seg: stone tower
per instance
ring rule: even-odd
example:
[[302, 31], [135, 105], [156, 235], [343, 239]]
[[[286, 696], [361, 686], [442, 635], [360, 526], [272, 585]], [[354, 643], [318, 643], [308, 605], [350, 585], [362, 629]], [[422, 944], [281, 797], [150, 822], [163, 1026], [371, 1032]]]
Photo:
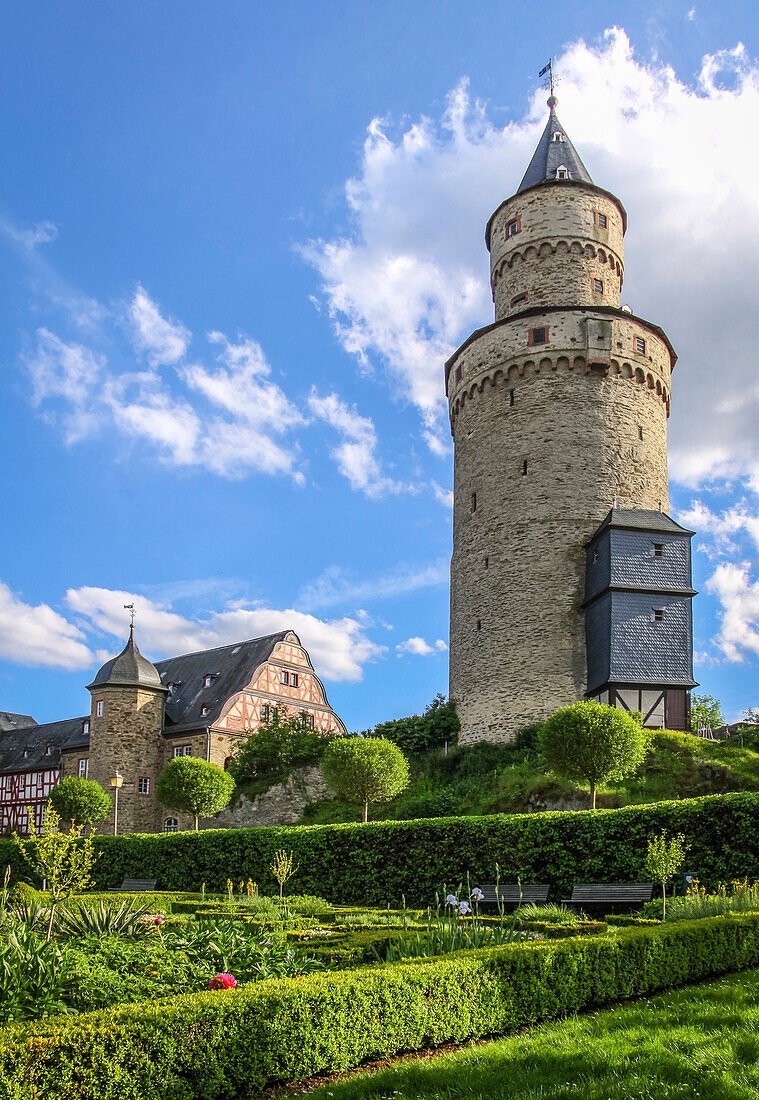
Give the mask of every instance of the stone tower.
[[663, 330], [620, 306], [627, 215], [618, 197], [595, 185], [555, 114], [556, 99], [551, 95], [549, 120], [518, 191], [499, 206], [486, 225], [496, 322], [474, 332], [446, 363], [446, 384], [455, 450], [453, 550], [451, 576], [450, 692], [460, 714], [462, 742], [511, 739], [518, 730], [585, 696], [588, 686], [584, 600], [587, 543], [612, 508], [665, 515], [668, 509], [667, 426], [675, 353]]
[[[160, 831], [162, 811], [155, 798], [155, 782], [164, 762], [164, 745], [162, 735], [165, 699], [168, 693], [156, 669], [140, 652], [134, 640], [134, 629], [132, 625], [128, 642], [120, 654], [103, 665], [88, 688], [92, 697], [89, 732], [90, 736], [88, 777], [97, 781], [107, 792], [112, 792], [110, 781], [117, 771], [124, 779], [119, 793], [118, 833]], [[113, 832], [113, 813], [99, 828], [99, 833]]]

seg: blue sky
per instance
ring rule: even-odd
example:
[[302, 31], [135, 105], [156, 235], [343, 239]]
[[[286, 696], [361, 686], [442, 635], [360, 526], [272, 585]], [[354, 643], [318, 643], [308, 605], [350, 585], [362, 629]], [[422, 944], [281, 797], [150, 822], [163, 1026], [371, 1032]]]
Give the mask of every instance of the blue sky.
[[551, 54], [558, 59], [560, 115], [597, 183], [619, 194], [629, 211], [625, 295], [639, 313], [666, 328], [679, 353], [670, 426], [672, 512], [699, 529], [695, 553], [697, 677], [733, 717], [755, 704], [759, 642], [759, 430], [752, 271], [759, 246], [757, 14], [750, 4], [517, 4], [165, 2], [40, 4], [1, 7], [0, 362], [4, 374], [1, 445], [3, 538], [0, 548], [0, 707], [50, 720], [87, 711], [85, 685], [101, 659], [119, 649], [129, 620], [121, 605], [136, 600], [139, 644], [153, 659], [293, 625], [308, 646], [334, 705], [351, 729], [420, 709], [447, 684], [451, 454], [442, 383], [442, 362], [473, 328], [492, 320], [483, 227], [489, 214], [517, 185], [544, 122], [544, 97], [535, 75]]

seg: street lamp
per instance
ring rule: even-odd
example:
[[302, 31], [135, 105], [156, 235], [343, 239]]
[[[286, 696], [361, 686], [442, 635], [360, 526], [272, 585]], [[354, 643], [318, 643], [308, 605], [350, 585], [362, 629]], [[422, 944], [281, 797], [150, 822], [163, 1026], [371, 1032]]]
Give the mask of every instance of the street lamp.
[[116, 770], [114, 775], [110, 779], [110, 784], [114, 789], [115, 795], [114, 827], [113, 831], [115, 836], [117, 834], [118, 812], [118, 798], [119, 790], [123, 783], [123, 776]]

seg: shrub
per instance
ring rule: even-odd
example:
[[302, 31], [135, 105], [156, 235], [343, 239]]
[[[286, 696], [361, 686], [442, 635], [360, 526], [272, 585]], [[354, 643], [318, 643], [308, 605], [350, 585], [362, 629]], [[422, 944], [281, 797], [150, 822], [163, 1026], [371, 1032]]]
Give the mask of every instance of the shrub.
[[249, 1094], [272, 1080], [291, 1080], [344, 1070], [365, 1060], [383, 1059], [398, 1052], [512, 1031], [526, 1025], [754, 966], [759, 962], [759, 916], [739, 915], [710, 920], [619, 930], [615, 936], [590, 936], [498, 948], [280, 982], [266, 982], [222, 993], [200, 993], [122, 1007], [58, 1022], [54, 1020], [5, 1028], [0, 1037], [0, 1095], [9, 1100], [60, 1100], [75, 1096], [80, 1100], [163, 1100], [196, 1096], [211, 1100]]
[[[427, 907], [443, 883], [464, 882], [469, 871], [471, 884], [494, 883], [496, 862], [501, 866], [501, 883], [551, 883], [551, 898], [567, 898], [577, 882], [640, 882], [647, 837], [663, 828], [684, 834], [690, 846], [689, 862], [708, 889], [721, 882], [755, 875], [759, 860], [759, 795], [746, 792], [607, 810], [525, 814], [312, 826], [288, 826], [94, 838], [95, 849], [102, 854], [93, 872], [99, 889], [119, 885], [125, 877], [155, 878], [164, 890], [190, 889], [205, 881], [208, 889], [223, 891], [228, 877], [236, 881], [254, 877], [264, 892], [273, 893], [276, 888], [268, 867], [275, 850], [286, 846], [300, 863], [299, 889], [342, 905], [398, 905], [404, 894], [408, 905]], [[0, 841], [0, 866], [11, 861], [15, 880], [25, 868], [12, 843]]]
[[540, 905], [535, 903], [528, 903], [517, 908], [514, 913], [514, 917], [522, 923], [531, 924], [537, 922], [550, 923], [556, 925], [575, 925], [580, 923], [583, 918], [575, 911], [563, 905], [556, 903], [549, 903]]
[[230, 765], [230, 771], [238, 784], [248, 785], [264, 779], [271, 785], [286, 778], [294, 769], [318, 763], [332, 736], [314, 731], [307, 727], [304, 714], [283, 714], [279, 708], [274, 708], [271, 720], [261, 724], [257, 730], [248, 732], [248, 736], [239, 740]]

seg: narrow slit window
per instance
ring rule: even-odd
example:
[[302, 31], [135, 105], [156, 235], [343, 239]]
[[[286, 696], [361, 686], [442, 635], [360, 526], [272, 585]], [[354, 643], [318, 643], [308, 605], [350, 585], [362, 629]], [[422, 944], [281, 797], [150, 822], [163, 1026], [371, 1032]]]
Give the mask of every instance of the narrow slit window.
[[487, 555], [484, 559], [484, 566], [486, 570], [489, 568], [489, 558]]
[[592, 564], [596, 564], [598, 561], [599, 552], [597, 547], [593, 549], [592, 558]]
[[523, 461], [522, 472], [523, 476], [528, 474], [528, 462], [526, 459]]
[[640, 425], [638, 428], [638, 438], [641, 442], [644, 438], [643, 433], [643, 429]]
[[509, 389], [509, 404], [512, 408], [515, 403], [515, 393], [514, 389]]
[[477, 631], [481, 631], [481, 620], [477, 618], [476, 623], [476, 627]]
[[455, 376], [456, 382], [460, 382], [462, 379], [462, 367], [458, 366], [456, 369]]
[[528, 292], [525, 291], [518, 294], [512, 298], [510, 303], [512, 307], [517, 305], [528, 300]]

